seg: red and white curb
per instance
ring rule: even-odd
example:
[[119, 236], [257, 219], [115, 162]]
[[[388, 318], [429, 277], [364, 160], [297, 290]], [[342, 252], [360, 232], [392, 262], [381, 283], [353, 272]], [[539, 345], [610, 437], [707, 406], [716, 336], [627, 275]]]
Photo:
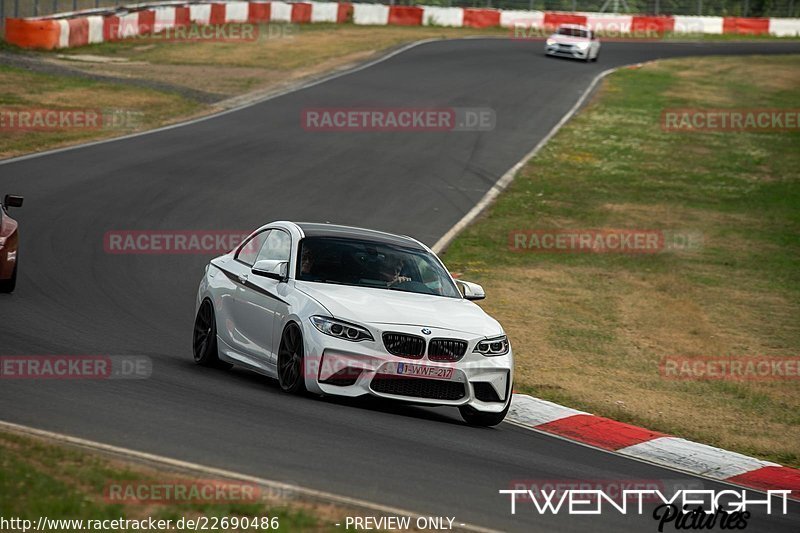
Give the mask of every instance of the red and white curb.
[[555, 435], [587, 445], [669, 468], [759, 490], [792, 490], [792, 498], [800, 501], [800, 470], [672, 436], [594, 415], [526, 395], [514, 394], [507, 420], [521, 426]]

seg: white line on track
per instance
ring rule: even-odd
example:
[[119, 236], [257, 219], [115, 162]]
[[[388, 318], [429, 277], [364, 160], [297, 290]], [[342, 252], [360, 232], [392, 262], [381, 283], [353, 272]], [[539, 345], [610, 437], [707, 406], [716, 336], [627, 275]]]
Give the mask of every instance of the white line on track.
[[478, 203], [443, 236], [433, 245], [432, 250], [438, 254], [445, 250], [455, 237], [477, 218], [499, 195], [512, 182], [518, 171], [522, 169], [549, 141], [577, 112], [597, 85], [605, 77], [623, 66], [605, 70], [596, 76], [575, 104], [535, 147], [505, 173], [500, 178], [485, 194]]

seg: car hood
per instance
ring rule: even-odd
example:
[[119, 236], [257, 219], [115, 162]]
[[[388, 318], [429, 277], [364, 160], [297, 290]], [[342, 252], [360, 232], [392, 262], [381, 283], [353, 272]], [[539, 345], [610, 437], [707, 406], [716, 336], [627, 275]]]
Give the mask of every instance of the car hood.
[[365, 324], [382, 325], [409, 325], [452, 330], [482, 336], [493, 336], [503, 334], [503, 330], [499, 323], [487, 314], [478, 305], [463, 299], [421, 294], [390, 290], [298, 281], [295, 286], [302, 292], [313, 298], [330, 311], [334, 318]]

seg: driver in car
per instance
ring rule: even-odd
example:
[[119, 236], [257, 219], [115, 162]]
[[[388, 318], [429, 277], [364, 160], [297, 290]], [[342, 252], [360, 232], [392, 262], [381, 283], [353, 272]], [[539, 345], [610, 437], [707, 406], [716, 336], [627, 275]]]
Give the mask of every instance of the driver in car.
[[402, 259], [392, 256], [387, 256], [381, 266], [379, 272], [380, 279], [387, 282], [387, 287], [391, 287], [400, 283], [412, 281], [410, 277], [400, 275], [403, 269]]

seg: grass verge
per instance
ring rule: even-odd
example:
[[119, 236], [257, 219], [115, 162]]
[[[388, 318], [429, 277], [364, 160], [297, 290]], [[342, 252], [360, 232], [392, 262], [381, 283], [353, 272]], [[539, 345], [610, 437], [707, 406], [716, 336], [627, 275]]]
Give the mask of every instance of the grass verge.
[[[259, 498], [230, 498], [225, 502], [208, 498], [185, 498], [189, 503], [178, 502], [179, 498], [166, 499], [162, 502], [148, 501], [109, 503], [114, 497], [113, 487], [126, 487], [118, 493], [129, 495], [127, 487], [143, 487], [149, 491], [158, 489], [162, 495], [185, 488], [203, 490], [209, 481], [160, 472], [140, 465], [113, 460], [77, 449], [51, 444], [42, 440], [0, 431], [0, 517], [31, 520], [35, 526], [41, 516], [54, 520], [84, 520], [117, 520], [145, 520], [151, 517], [155, 520], [171, 520], [174, 527], [179, 519], [208, 520], [201, 522], [212, 531], [248, 531], [268, 529], [282, 531], [338, 531], [344, 528], [334, 526], [346, 516], [346, 511], [333, 506], [281, 500], [278, 496], [254, 493]], [[270, 528], [244, 527], [243, 518], [264, 520], [273, 520]], [[46, 529], [67, 531], [80, 529], [74, 522]], [[132, 527], [109, 527], [109, 522], [102, 531], [129, 531]], [[226, 517], [230, 527], [211, 527]], [[236, 492], [230, 490], [224, 494], [236, 496]]]
[[[800, 97], [800, 56], [679, 58], [617, 71], [605, 80], [598, 95], [518, 174], [514, 182], [488, 211], [456, 239], [444, 256], [449, 268], [485, 285], [489, 296], [483, 307], [505, 325], [516, 351], [517, 390], [604, 416], [794, 466], [800, 466], [800, 380], [768, 381], [690, 381], [663, 378], [658, 365], [665, 356], [707, 357], [750, 356], [798, 357], [800, 348], [800, 133], [678, 133], [661, 130], [661, 111], [666, 108], [796, 108]], [[512, 252], [508, 233], [516, 229], [567, 230], [598, 228], [657, 229], [692, 232], [702, 237], [702, 246], [650, 255]]]

